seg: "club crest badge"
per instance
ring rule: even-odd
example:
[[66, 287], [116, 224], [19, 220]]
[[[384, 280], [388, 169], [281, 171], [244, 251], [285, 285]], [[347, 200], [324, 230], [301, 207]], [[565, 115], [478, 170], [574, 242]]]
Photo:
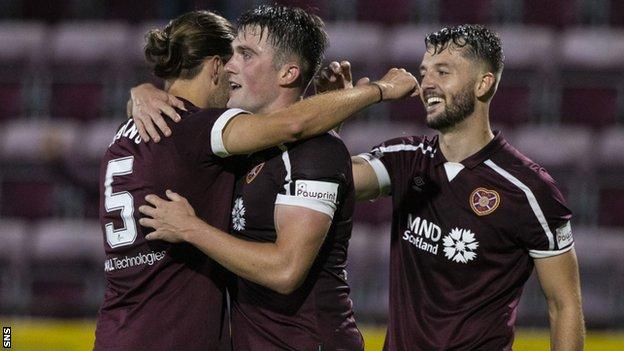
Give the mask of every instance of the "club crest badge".
[[477, 188], [471, 193], [470, 198], [470, 205], [472, 209], [477, 215], [482, 216], [488, 215], [495, 211], [500, 204], [500, 195], [496, 191], [483, 188]]
[[259, 164], [249, 171], [246, 177], [246, 183], [249, 184], [252, 182], [261, 171], [264, 165], [264, 161], [263, 163]]

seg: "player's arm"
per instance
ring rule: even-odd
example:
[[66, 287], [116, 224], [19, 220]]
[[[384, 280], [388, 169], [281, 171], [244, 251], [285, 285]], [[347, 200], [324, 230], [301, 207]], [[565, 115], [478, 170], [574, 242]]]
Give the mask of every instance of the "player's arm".
[[364, 158], [358, 156], [354, 156], [351, 158], [352, 162], [352, 169], [356, 198], [358, 201], [371, 200], [378, 198], [380, 195], [380, 188], [378, 179], [373, 168]]
[[578, 266], [576, 255], [574, 249], [572, 249], [563, 254], [552, 257], [534, 259], [537, 273], [544, 294], [547, 300], [551, 333], [551, 350], [583, 350], [585, 332], [582, 308]]
[[303, 207], [283, 205], [275, 205], [275, 223], [277, 238], [276, 243], [259, 243], [242, 240], [209, 225], [198, 218], [189, 203], [180, 195], [167, 191], [167, 196], [173, 201], [167, 201], [151, 194], [145, 199], [155, 207], [141, 206], [139, 211], [153, 218], [143, 218], [139, 221], [142, 225], [156, 229], [145, 238], [152, 240], [164, 240], [170, 242], [186, 242], [190, 243], [232, 272], [246, 279], [257, 283], [283, 294], [289, 294], [299, 287], [305, 279], [331, 225], [331, 218], [326, 214]]
[[[355, 113], [381, 100], [394, 100], [418, 94], [418, 86], [415, 78], [403, 69], [393, 68], [381, 79], [373, 84], [363, 84], [351, 89], [346, 89], [320, 94], [296, 103], [285, 109], [264, 115], [241, 114], [230, 120], [223, 131], [223, 144], [229, 154], [246, 154], [272, 146], [307, 138], [326, 132], [342, 122]], [[167, 136], [171, 133], [162, 116], [156, 112], [160, 109], [168, 118], [173, 118], [177, 115], [170, 105], [176, 98], [148, 83], [132, 89], [132, 116], [141, 122], [136, 124], [141, 136], [151, 135], [155, 142], [159, 139], [157, 128]], [[170, 110], [163, 109], [166, 104]]]

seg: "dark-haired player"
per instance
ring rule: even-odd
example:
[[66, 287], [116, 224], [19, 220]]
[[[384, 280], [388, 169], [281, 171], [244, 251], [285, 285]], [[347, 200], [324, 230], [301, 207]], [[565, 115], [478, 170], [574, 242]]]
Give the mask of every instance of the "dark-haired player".
[[156, 75], [166, 80], [166, 89], [183, 100], [186, 111], [176, 110], [182, 115], [181, 122], [171, 126], [174, 135], [159, 143], [146, 143], [138, 133], [139, 120], [130, 119], [119, 128], [101, 163], [101, 221], [107, 258], [105, 264], [107, 287], [97, 323], [95, 350], [215, 350], [229, 348], [229, 333], [224, 322], [225, 309], [223, 304], [225, 284], [223, 270], [199, 251], [188, 244], [172, 244], [146, 241], [147, 229], [138, 224], [138, 207], [145, 203], [144, 198], [149, 193], [164, 194], [164, 189], [171, 187], [186, 195], [200, 217], [221, 230], [227, 230], [234, 186], [234, 176], [231, 171], [238, 165], [235, 160], [224, 160], [216, 155], [250, 152], [326, 131], [359, 109], [378, 101], [380, 89], [384, 89], [385, 97], [392, 98], [408, 94], [417, 83], [411, 75], [398, 71], [391, 72], [376, 86], [362, 86], [350, 93], [328, 94], [301, 102], [281, 112], [251, 115], [239, 109], [223, 109], [227, 101], [230, 84], [224, 63], [232, 54], [231, 44], [235, 33], [228, 21], [207, 11], [194, 11], [178, 17], [161, 30], [149, 32], [145, 53]]
[[427, 49], [420, 67], [422, 97], [427, 113], [426, 124], [440, 133], [434, 138], [416, 136], [392, 139], [374, 147], [370, 153], [353, 158], [355, 187], [359, 200], [391, 195], [393, 203], [390, 266], [390, 311], [385, 350], [511, 350], [517, 309], [523, 286], [535, 267], [549, 307], [552, 350], [579, 350], [583, 348], [584, 330], [577, 263], [570, 224], [571, 214], [553, 180], [544, 169], [527, 158], [509, 144], [500, 132], [491, 132], [489, 120], [489, 105], [499, 83], [503, 67], [503, 55], [500, 40], [495, 33], [480, 25], [463, 25], [438, 31], [426, 37]]
[[[230, 291], [232, 298], [232, 335], [234, 348], [244, 350], [363, 350], [363, 340], [355, 324], [345, 271], [347, 247], [351, 232], [354, 197], [350, 158], [346, 146], [333, 134], [324, 134], [308, 140], [289, 143], [251, 155], [245, 174], [237, 183], [232, 214], [232, 229], [234, 236], [207, 225], [195, 217], [192, 207], [177, 194], [168, 194], [173, 201], [166, 201], [154, 196], [147, 199], [156, 207], [141, 206], [141, 212], [155, 219], [143, 218], [140, 223], [158, 229], [147, 237], [175, 242], [186, 241], [193, 244], [239, 277]], [[263, 113], [281, 109], [298, 101], [321, 63], [327, 40], [322, 21], [317, 17], [297, 8], [277, 6], [261, 6], [242, 15], [239, 20], [238, 34], [233, 43], [234, 55], [226, 65], [232, 89], [228, 105]]]

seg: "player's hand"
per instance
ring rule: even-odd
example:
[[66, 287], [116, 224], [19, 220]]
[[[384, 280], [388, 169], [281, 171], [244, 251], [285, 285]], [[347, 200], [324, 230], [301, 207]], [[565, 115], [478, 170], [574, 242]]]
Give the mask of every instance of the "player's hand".
[[394, 100], [404, 98], [410, 96], [420, 96], [420, 87], [416, 78], [409, 72], [404, 69], [392, 68], [379, 80], [375, 82], [382, 90], [383, 100]]
[[318, 75], [315, 78], [314, 82], [317, 93], [321, 93], [335, 90], [352, 88], [353, 86], [350, 62], [348, 61], [341, 61], [339, 64], [337, 61], [333, 61], [327, 66], [322, 68]]
[[163, 240], [172, 243], [177, 243], [186, 241], [185, 234], [199, 224], [203, 222], [195, 215], [195, 211], [186, 199], [177, 193], [167, 190], [166, 195], [172, 201], [168, 201], [152, 194], [145, 197], [146, 201], [153, 206], [145, 205], [139, 206], [139, 212], [152, 218], [143, 217], [138, 222], [143, 226], [153, 228], [155, 231], [147, 235], [145, 239], [152, 240]]
[[155, 142], [160, 142], [160, 136], [156, 128], [157, 128], [166, 136], [171, 136], [171, 131], [161, 114], [164, 114], [173, 120], [177, 122], [182, 119], [173, 107], [185, 110], [184, 103], [173, 95], [159, 89], [155, 87], [151, 84], [147, 83], [138, 86], [131, 89], [131, 99], [128, 107], [134, 120], [140, 135], [144, 141], [149, 141], [150, 137]]

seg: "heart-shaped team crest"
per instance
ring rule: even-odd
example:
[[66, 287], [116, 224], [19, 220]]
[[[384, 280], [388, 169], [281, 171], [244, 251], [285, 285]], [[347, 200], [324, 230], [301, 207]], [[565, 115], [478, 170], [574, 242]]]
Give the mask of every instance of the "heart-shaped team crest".
[[249, 171], [246, 177], [246, 182], [247, 184], [251, 183], [260, 172], [262, 169], [264, 165], [264, 161], [263, 163], [259, 164]]
[[496, 191], [483, 188], [477, 188], [471, 193], [470, 198], [470, 205], [472, 209], [477, 215], [482, 216], [490, 214], [495, 211], [500, 204], [500, 195]]

